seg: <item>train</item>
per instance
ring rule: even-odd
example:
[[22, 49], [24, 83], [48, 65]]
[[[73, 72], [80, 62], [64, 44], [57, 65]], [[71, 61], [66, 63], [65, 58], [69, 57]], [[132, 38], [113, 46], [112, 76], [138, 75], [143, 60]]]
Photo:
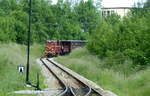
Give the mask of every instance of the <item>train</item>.
[[44, 51], [45, 56], [50, 58], [51, 57], [55, 57], [59, 55], [64, 55], [68, 54], [74, 49], [78, 47], [83, 47], [86, 43], [88, 41], [84, 40], [48, 40], [47, 42], [46, 40], [45, 49], [45, 53]]

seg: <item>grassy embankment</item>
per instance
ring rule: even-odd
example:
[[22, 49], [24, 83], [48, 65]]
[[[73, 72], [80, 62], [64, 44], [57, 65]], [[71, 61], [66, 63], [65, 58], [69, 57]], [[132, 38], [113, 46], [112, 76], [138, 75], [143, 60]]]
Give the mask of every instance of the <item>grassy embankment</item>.
[[[0, 48], [0, 96], [33, 96], [31, 95], [27, 95], [7, 94], [13, 91], [29, 89], [35, 89], [33, 88], [29, 88], [25, 87], [25, 71], [23, 74], [19, 74], [17, 67], [18, 65], [22, 65], [26, 67], [26, 47], [25, 45], [21, 45], [10, 43], [12, 44], [0, 44], [1, 45]], [[31, 51], [31, 61], [30, 63], [31, 67], [30, 74], [30, 81], [35, 84], [36, 84], [36, 75], [38, 71], [39, 73], [39, 69], [36, 64], [36, 58], [40, 57], [42, 54], [42, 50], [43, 50], [41, 45], [38, 45], [36, 44], [32, 46]], [[40, 78], [41, 87], [45, 87], [45, 85], [43, 83], [44, 80]]]
[[96, 56], [90, 54], [87, 49], [83, 48], [78, 48], [80, 49], [75, 49], [70, 55], [56, 58], [56, 59], [59, 63], [64, 64], [64, 65], [80, 74], [93, 81], [100, 85], [101, 87], [107, 90], [110, 90], [117, 94], [119, 96], [150, 96], [150, 78], [149, 76], [150, 72], [150, 68], [145, 69], [137, 72], [138, 68], [133, 68], [130, 60], [126, 60], [126, 62], [124, 62], [124, 64], [115, 65], [114, 63], [113, 67], [108, 67], [113, 63], [113, 59], [109, 58], [108, 60], [108, 58], [101, 60]]

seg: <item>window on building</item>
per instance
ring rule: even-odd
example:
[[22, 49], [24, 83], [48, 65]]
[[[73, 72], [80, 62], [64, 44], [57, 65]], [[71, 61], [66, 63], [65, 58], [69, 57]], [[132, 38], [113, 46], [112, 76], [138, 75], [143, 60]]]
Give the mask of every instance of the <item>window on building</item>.
[[107, 11], [107, 16], [111, 15], [110, 11]]
[[103, 16], [107, 15], [104, 13], [107, 11], [102, 11], [102, 16]]
[[111, 10], [111, 14], [114, 14], [116, 12], [113, 10]]
[[115, 13], [115, 11], [113, 10], [109, 10], [105, 11], [102, 11], [102, 16], [110, 16], [110, 15]]

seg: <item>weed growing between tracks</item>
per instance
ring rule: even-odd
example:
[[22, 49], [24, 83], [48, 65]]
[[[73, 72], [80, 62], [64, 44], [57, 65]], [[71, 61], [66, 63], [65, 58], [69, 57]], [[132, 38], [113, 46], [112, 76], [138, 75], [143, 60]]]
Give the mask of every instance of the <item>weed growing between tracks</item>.
[[[0, 96], [20, 96], [20, 95], [14, 94], [7, 94], [13, 91], [22, 90], [28, 89], [25, 86], [25, 69], [23, 74], [19, 73], [17, 69], [17, 66], [21, 64], [22, 65], [26, 67], [26, 46], [22, 45], [14, 44], [1, 44], [0, 49]], [[36, 73], [39, 72], [39, 68], [36, 65], [36, 58], [42, 54], [42, 49], [40, 45], [33, 45], [31, 51], [31, 63], [30, 61], [31, 66], [30, 75], [30, 81], [34, 83], [35, 85], [36, 81]], [[43, 83], [44, 80], [41, 77], [40, 79], [41, 87], [45, 87], [45, 85]], [[21, 95], [22, 96], [33, 96], [31, 95]], [[32, 89], [34, 88], [29, 88]]]
[[110, 60], [110, 61], [106, 58], [105, 60], [101, 60], [96, 56], [90, 54], [87, 49], [83, 48], [79, 48], [75, 50], [70, 54], [71, 55], [56, 58], [56, 62], [57, 61], [62, 64], [87, 78], [95, 82], [101, 86], [103, 88], [107, 90], [110, 90], [117, 94], [119, 96], [150, 96], [150, 80], [149, 76], [150, 72], [150, 68], [148, 67], [143, 70], [139, 71], [137, 70], [140, 68], [134, 68], [130, 65], [132, 65], [132, 61], [128, 60], [125, 61], [124, 64], [116, 65], [115, 64], [111, 67], [110, 67], [108, 62], [112, 61], [114, 60]]

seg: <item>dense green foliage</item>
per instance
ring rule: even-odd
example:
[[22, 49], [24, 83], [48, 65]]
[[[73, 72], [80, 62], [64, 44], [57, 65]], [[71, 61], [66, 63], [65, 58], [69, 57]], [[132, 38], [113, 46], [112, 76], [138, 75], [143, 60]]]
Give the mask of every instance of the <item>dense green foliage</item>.
[[[12, 94], [13, 91], [22, 90], [32, 89], [33, 90], [35, 88], [29, 88], [25, 87], [25, 70], [24, 73], [19, 73], [17, 68], [19, 65], [26, 66], [26, 51], [25, 53], [26, 46], [22, 45], [14, 44], [1, 44], [0, 49], [0, 82], [0, 96], [21, 96], [19, 95], [21, 94]], [[32, 46], [32, 50], [35, 50], [31, 52], [31, 58], [30, 67], [32, 71], [30, 73], [30, 81], [34, 84], [36, 84], [36, 74], [37, 72], [40, 73], [39, 71], [40, 71], [35, 60], [37, 60], [34, 58], [40, 57], [42, 52], [42, 48], [41, 46], [36, 44]], [[42, 78], [40, 78], [40, 84], [41, 88], [45, 87], [44, 83], [44, 79]], [[29, 95], [21, 95], [22, 96], [29, 96]], [[44, 77], [42, 76], [40, 75], [40, 77]], [[30, 95], [30, 96], [33, 96], [31, 94]]]
[[[51, 0], [32, 0], [32, 24], [31, 28], [32, 28], [31, 32], [32, 36], [32, 42], [45, 42], [46, 40], [61, 39], [67, 39], [65, 40], [72, 39], [86, 39], [86, 38], [91, 31], [96, 28], [96, 24], [97, 26], [99, 19], [98, 21], [100, 15], [97, 9], [97, 6], [95, 6], [93, 0], [89, 0], [85, 2], [82, 0], [75, 2], [67, 0], [58, 0], [58, 3], [54, 5], [55, 4], [51, 4]], [[28, 28], [28, 13], [29, 11], [28, 0], [0, 0], [0, 41], [5, 42], [16, 42], [22, 44], [26, 44]]]
[[115, 14], [105, 17], [102, 22], [101, 22], [97, 28], [90, 37], [89, 39], [88, 48], [92, 53], [96, 54], [100, 57], [103, 58], [107, 57], [117, 59], [117, 61], [113, 63], [111, 63], [112, 65], [110, 66], [113, 66], [113, 64], [120, 64], [124, 62], [125, 62], [126, 59], [131, 59], [133, 60], [134, 68], [136, 64], [137, 65], [144, 65], [143, 67], [146, 65], [150, 65], [150, 54], [149, 56], [150, 50], [150, 21], [150, 6], [148, 2], [150, 2], [149, 0], [144, 4], [145, 5], [139, 3], [135, 8], [131, 9], [131, 10], [127, 16], [123, 18], [121, 18]]
[[[88, 38], [88, 42], [87, 46], [88, 50], [77, 50], [68, 57], [64, 57], [60, 58], [62, 63], [69, 63], [72, 65], [65, 65], [90, 79], [91, 79], [104, 87], [104, 88], [112, 90], [121, 96], [146, 96], [150, 94], [149, 88], [149, 80], [148, 76], [150, 71], [148, 67], [146, 67], [150, 65], [150, 13], [150, 0], [143, 4], [139, 3], [129, 12], [127, 16], [122, 18], [115, 14], [105, 17], [100, 17], [99, 7], [100, 3], [98, 1], [95, 7], [93, 0], [87, 0], [86, 2], [83, 0], [58, 0], [58, 4], [51, 4], [51, 0], [32, 0], [32, 32], [31, 30], [32, 43], [41, 43], [47, 41], [45, 40], [79, 39], [83, 40]], [[8, 43], [9, 42], [15, 42], [21, 44], [26, 44], [27, 38], [29, 16], [28, 15], [29, 10], [28, 1], [30, 0], [0, 0], [0, 42]], [[4, 58], [0, 58], [0, 83], [1, 87], [0, 89], [0, 93], [5, 94], [9, 91], [18, 90], [23, 87], [22, 82], [24, 77], [20, 80], [17, 72], [14, 72], [14, 68], [19, 64], [24, 64], [25, 53], [25, 47], [21, 47], [15, 44], [9, 45], [1, 44], [0, 49], [0, 56]], [[35, 53], [31, 54], [33, 59], [35, 55], [40, 56], [36, 51], [38, 51], [37, 47], [32, 47]], [[14, 80], [11, 83], [7, 80], [11, 80], [10, 76], [14, 76]], [[92, 53], [96, 55], [96, 57], [90, 54]], [[6, 68], [11, 69], [7, 72]], [[13, 85], [17, 85], [18, 86], [9, 87]], [[10, 67], [10, 64], [15, 65]], [[8, 87], [8, 90], [3, 89]], [[89, 50], [91, 53], [87, 51]], [[89, 72], [90, 74], [86, 74]], [[6, 80], [2, 79], [5, 78]]]
[[95, 55], [91, 55], [91, 53], [85, 48], [78, 48], [80, 49], [75, 49], [70, 55], [66, 56], [62, 56], [55, 59], [57, 61], [61, 64], [62, 64], [78, 73], [91, 80], [98, 84], [98, 85], [106, 90], [109, 90], [113, 92], [119, 96], [150, 96], [150, 90], [149, 92], [150, 86], [150, 80], [149, 76], [150, 72], [150, 68], [148, 67], [144, 70], [138, 71], [134, 68], [133, 70], [131, 63], [132, 65], [132, 61], [131, 60], [127, 60], [123, 63], [119, 65], [115, 64], [115, 65], [111, 67], [109, 66], [112, 61], [112, 60], [116, 60], [114, 58], [100, 59], [99, 58], [99, 57]]

